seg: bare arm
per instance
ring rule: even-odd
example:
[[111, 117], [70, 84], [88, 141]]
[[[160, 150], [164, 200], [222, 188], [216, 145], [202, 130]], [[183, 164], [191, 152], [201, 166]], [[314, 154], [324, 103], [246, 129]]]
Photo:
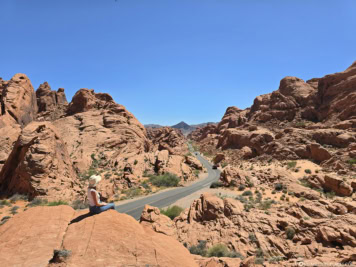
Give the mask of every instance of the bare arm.
[[96, 206], [100, 206], [98, 207], [106, 205], [106, 203], [99, 203], [99, 200], [98, 200], [96, 192], [92, 191], [90, 192], [92, 196]]

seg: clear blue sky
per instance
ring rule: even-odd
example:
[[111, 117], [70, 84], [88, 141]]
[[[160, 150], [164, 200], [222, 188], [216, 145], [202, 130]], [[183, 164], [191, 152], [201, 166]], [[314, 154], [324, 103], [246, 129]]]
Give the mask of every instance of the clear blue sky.
[[268, 93], [278, 88], [280, 80], [285, 76], [297, 76], [305, 80], [344, 70], [356, 59], [356, 0], [132, 0], [0, 0], [0, 27], [1, 31], [0, 54], [0, 78], [9, 79], [17, 72], [28, 74], [36, 90], [43, 81], [48, 81], [52, 89], [65, 88], [68, 100], [81, 88], [93, 88], [96, 92], [109, 92], [118, 103], [122, 104], [143, 123], [153, 123], [171, 125], [183, 120], [189, 123], [196, 123], [220, 120], [227, 107], [233, 105], [243, 108], [250, 106], [257, 95]]

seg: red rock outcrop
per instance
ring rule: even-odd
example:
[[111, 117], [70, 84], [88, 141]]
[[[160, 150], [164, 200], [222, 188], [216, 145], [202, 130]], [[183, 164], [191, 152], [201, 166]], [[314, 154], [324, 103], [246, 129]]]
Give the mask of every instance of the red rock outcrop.
[[[148, 265], [167, 266], [198, 266], [186, 248], [174, 239], [165, 235], [156, 233], [148, 228], [142, 226], [130, 216], [113, 211], [108, 211], [94, 216], [86, 217], [84, 212], [75, 212], [70, 206], [59, 206], [55, 207], [41, 207], [31, 208], [20, 214], [16, 215], [0, 228], [0, 243], [2, 248], [0, 252], [0, 261], [5, 266], [59, 266], [63, 265], [68, 266], [123, 266], [127, 265], [144, 266]], [[67, 252], [67, 257], [60, 257], [61, 262], [55, 262], [59, 259], [54, 257], [54, 250]]]
[[24, 128], [3, 168], [0, 173], [0, 193], [8, 195], [18, 193], [28, 195], [32, 198], [37, 196], [41, 196], [55, 200], [61, 199], [66, 200], [73, 200], [79, 196], [80, 190], [78, 183], [77, 175], [74, 169], [65, 145], [55, 127], [49, 122], [32, 122]]
[[58, 91], [52, 91], [51, 88], [47, 82], [42, 83], [36, 91], [38, 110], [38, 120], [54, 120], [59, 118], [65, 115], [66, 110], [68, 103], [63, 88], [59, 88]]
[[[266, 260], [276, 255], [280, 255], [282, 259], [296, 259], [297, 255], [302, 256], [305, 260], [318, 258], [322, 262], [328, 262], [332, 256], [334, 263], [342, 263], [353, 257], [356, 244], [356, 232], [354, 232], [356, 215], [352, 213], [341, 203], [332, 203], [306, 200], [302, 202], [292, 204], [287, 207], [271, 208], [267, 212], [255, 208], [249, 212], [244, 210], [244, 205], [237, 200], [227, 198], [223, 200], [215, 196], [205, 193], [178, 217], [173, 220], [175, 229], [170, 230], [176, 231], [178, 240], [188, 246], [196, 245], [200, 239], [207, 241], [208, 248], [216, 244], [225, 244], [230, 250], [238, 252], [247, 257], [254, 254], [256, 258], [262, 256]], [[155, 222], [159, 221], [158, 216], [165, 216], [156, 214]], [[340, 216], [338, 204], [343, 211]]]
[[354, 62], [349, 68], [342, 72], [333, 74], [327, 75], [319, 80], [318, 87], [318, 97], [319, 105], [318, 109], [319, 115], [319, 120], [323, 121], [327, 120], [336, 119], [342, 120], [355, 119], [356, 117], [356, 62]]
[[159, 128], [151, 128], [147, 129], [147, 134], [153, 145], [151, 148], [152, 151], [161, 150], [168, 150], [172, 154], [176, 154], [180, 155], [184, 154], [188, 152], [188, 148], [186, 144], [186, 140], [184, 136], [180, 130], [169, 127], [163, 127]]
[[0, 83], [1, 99], [1, 111], [0, 116], [9, 116], [22, 126], [28, 125], [27, 124], [32, 121], [35, 120], [37, 111], [36, 95], [29, 79], [25, 74], [15, 74], [10, 81], [3, 81]]

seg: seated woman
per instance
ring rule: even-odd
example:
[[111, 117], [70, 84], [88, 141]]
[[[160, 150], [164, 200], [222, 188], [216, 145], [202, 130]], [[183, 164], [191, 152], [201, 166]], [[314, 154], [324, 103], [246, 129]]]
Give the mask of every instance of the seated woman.
[[97, 184], [101, 181], [101, 176], [93, 175], [89, 178], [88, 197], [89, 205], [89, 209], [91, 214], [98, 214], [104, 211], [111, 209], [115, 209], [115, 207], [114, 203], [109, 203], [109, 204], [100, 201], [100, 196], [96, 189]]

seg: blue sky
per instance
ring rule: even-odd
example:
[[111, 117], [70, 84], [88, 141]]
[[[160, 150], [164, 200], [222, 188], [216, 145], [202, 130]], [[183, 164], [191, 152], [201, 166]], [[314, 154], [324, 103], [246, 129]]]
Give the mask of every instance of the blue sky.
[[305, 80], [344, 70], [356, 60], [356, 1], [350, 0], [146, 0], [0, 0], [0, 24], [1, 30], [0, 55], [0, 78], [9, 79], [16, 73], [28, 74], [36, 90], [43, 81], [48, 81], [53, 89], [64, 87], [69, 101], [79, 88], [92, 88], [96, 91], [110, 93], [118, 103], [122, 104], [143, 123], [153, 123], [171, 125], [183, 120], [190, 124], [211, 121], [219, 121], [228, 106], [249, 107], [257, 95], [268, 93], [278, 88], [280, 80], [286, 76], [296, 76]]

